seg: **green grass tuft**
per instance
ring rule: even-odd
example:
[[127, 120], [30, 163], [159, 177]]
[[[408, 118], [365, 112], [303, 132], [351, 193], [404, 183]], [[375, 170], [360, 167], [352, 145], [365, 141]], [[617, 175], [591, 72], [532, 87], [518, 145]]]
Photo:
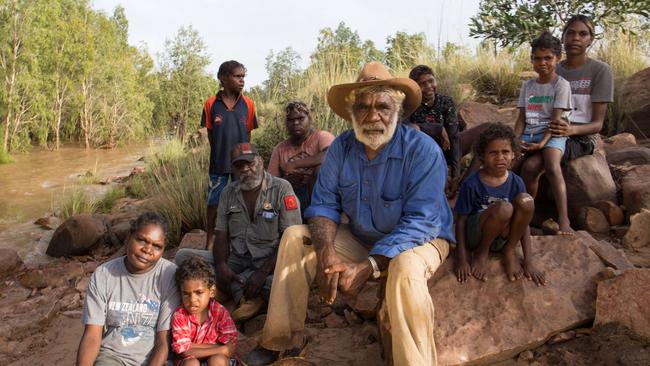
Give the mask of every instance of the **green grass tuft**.
[[115, 202], [119, 199], [126, 197], [127, 191], [125, 187], [117, 186], [113, 186], [115, 187], [111, 187], [97, 203], [97, 211], [101, 213], [110, 213], [111, 210]]
[[90, 198], [83, 189], [77, 188], [69, 192], [64, 192], [63, 200], [62, 200], [60, 208], [60, 217], [64, 220], [74, 215], [84, 213], [91, 214], [97, 212], [97, 202]]
[[13, 157], [6, 152], [0, 150], [0, 164], [6, 164], [13, 163], [14, 161]]

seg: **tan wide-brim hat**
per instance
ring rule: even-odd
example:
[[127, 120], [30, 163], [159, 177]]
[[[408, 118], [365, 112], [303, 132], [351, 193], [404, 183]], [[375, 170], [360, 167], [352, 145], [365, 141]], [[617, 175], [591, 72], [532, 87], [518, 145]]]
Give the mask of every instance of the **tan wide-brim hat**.
[[402, 119], [406, 118], [417, 109], [421, 102], [421, 90], [416, 82], [408, 78], [393, 77], [384, 65], [379, 62], [368, 62], [362, 69], [355, 83], [340, 84], [332, 86], [328, 91], [327, 100], [329, 105], [334, 112], [342, 118], [348, 121], [352, 121], [348, 106], [350, 102], [349, 97], [351, 92], [357, 89], [369, 86], [379, 86], [384, 85], [391, 86], [398, 90], [404, 92], [406, 96], [403, 103], [403, 112]]

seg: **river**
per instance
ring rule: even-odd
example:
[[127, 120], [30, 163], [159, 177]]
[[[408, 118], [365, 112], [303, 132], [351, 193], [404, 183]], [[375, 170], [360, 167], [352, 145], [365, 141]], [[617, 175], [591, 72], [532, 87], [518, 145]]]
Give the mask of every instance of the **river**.
[[41, 229], [32, 223], [36, 219], [57, 210], [65, 194], [76, 189], [84, 189], [90, 197], [99, 197], [111, 186], [94, 184], [80, 186], [79, 177], [89, 171], [93, 172], [101, 179], [108, 177], [127, 175], [134, 167], [145, 165], [140, 159], [149, 149], [149, 143], [140, 143], [107, 150], [84, 149], [78, 146], [65, 146], [56, 151], [38, 148], [33, 149], [30, 153], [14, 155], [15, 163], [0, 165], [0, 248], [14, 248], [27, 264], [35, 264], [48, 261], [44, 253], [53, 231]]

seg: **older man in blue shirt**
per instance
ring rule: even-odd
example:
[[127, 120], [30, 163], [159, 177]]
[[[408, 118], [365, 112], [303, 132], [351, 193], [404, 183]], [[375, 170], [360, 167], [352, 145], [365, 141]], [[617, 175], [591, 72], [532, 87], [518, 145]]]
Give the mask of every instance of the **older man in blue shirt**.
[[[310, 283], [316, 278], [322, 301], [331, 304], [339, 292], [346, 298], [354, 298], [368, 280], [387, 275], [383, 307], [387, 311], [392, 337], [393, 365], [436, 365], [436, 351], [433, 337], [434, 311], [426, 283], [448, 254], [450, 241], [454, 241], [451, 212], [444, 193], [447, 169], [444, 157], [436, 143], [423, 133], [399, 123], [420, 105], [421, 93], [417, 84], [409, 79], [392, 77], [382, 64], [373, 62], [364, 66], [356, 82], [333, 86], [328, 93], [328, 103], [337, 114], [352, 123], [353, 128], [338, 137], [328, 150], [313, 193], [311, 205], [305, 215], [309, 220], [309, 225], [292, 226], [285, 231], [280, 246], [270, 298], [269, 309], [259, 348], [250, 354], [247, 360], [252, 365], [269, 363], [275, 359], [279, 350], [293, 356], [304, 347], [304, 327]], [[341, 212], [349, 218], [349, 225], [340, 223]]]

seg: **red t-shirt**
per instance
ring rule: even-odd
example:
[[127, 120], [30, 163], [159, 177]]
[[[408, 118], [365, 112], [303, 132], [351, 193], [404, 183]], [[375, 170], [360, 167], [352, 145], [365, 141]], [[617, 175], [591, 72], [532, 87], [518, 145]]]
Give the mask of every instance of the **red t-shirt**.
[[[274, 176], [281, 177], [285, 176], [285, 172], [281, 172], [280, 165], [281, 162], [290, 162], [307, 158], [322, 152], [332, 143], [335, 138], [332, 134], [326, 131], [314, 130], [300, 146], [294, 146], [288, 138], [274, 147], [268, 167], [269, 173]], [[298, 168], [296, 174], [302, 176], [300, 180], [304, 185], [308, 180], [313, 173], [315, 168]]]
[[[227, 310], [213, 298], [209, 304], [208, 318], [203, 324], [199, 324], [195, 316], [189, 313], [182, 305], [177, 308], [172, 316], [171, 324], [172, 332], [172, 341], [171, 346], [173, 351], [178, 355], [192, 348], [192, 344], [227, 344], [233, 342], [237, 343], [237, 330], [235, 325]], [[176, 366], [180, 365], [183, 359], [178, 357], [175, 362]]]

